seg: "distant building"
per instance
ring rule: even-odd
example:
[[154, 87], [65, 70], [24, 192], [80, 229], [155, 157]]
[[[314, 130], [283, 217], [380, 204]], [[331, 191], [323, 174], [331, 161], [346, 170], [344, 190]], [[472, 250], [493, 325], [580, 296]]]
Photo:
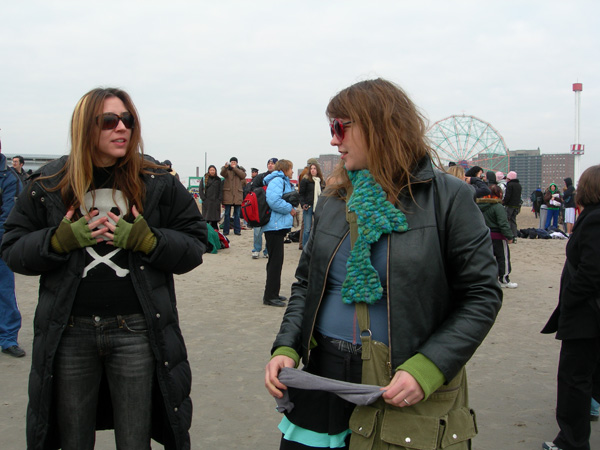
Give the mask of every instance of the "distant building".
[[340, 160], [340, 154], [327, 154], [325, 155], [320, 155], [317, 159], [323, 173], [325, 180], [331, 175], [334, 169]]
[[551, 183], [555, 183], [560, 189], [562, 193], [564, 186], [564, 178], [569, 177], [574, 180], [575, 166], [574, 168], [575, 155], [568, 153], [562, 154], [546, 154], [542, 155], [542, 189], [547, 188]]
[[[527, 204], [531, 193], [539, 187], [542, 187], [542, 156], [539, 148], [535, 150], [519, 150], [509, 151], [509, 165], [511, 171], [515, 171], [522, 187], [522, 199]], [[504, 172], [505, 176], [508, 173]]]
[[534, 150], [519, 150], [509, 151], [510, 161], [510, 170], [515, 171], [523, 188], [523, 193], [522, 195], [524, 202], [529, 203], [529, 196], [535, 189], [540, 188], [543, 192], [553, 182], [562, 190], [564, 186], [564, 178], [569, 177], [574, 178], [574, 155], [569, 153], [559, 154], [540, 154], [540, 148]]

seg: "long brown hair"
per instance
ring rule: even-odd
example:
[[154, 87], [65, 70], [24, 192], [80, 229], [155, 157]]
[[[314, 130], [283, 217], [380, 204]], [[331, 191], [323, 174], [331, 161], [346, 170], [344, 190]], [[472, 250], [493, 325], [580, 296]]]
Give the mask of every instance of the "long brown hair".
[[[392, 82], [380, 78], [359, 82], [341, 91], [329, 101], [326, 111], [329, 120], [340, 118], [352, 121], [352, 126], [360, 126], [367, 148], [367, 158], [369, 171], [387, 194], [390, 201], [397, 204], [400, 193], [406, 189], [412, 198], [411, 184], [418, 180], [411, 179], [411, 172], [422, 158], [426, 156], [433, 157], [433, 153], [427, 143], [425, 118], [403, 90]], [[335, 180], [327, 190], [341, 195], [351, 185], [346, 170], [340, 163], [330, 178]]]
[[317, 175], [316, 175], [321, 181], [321, 183], [324, 183], [324, 178], [321, 170], [319, 165], [317, 164], [312, 163], [312, 164], [307, 165], [306, 170], [307, 168], [307, 173], [305, 173], [305, 175], [303, 170], [303, 177], [301, 178], [305, 178], [313, 182], [313, 177], [311, 172], [312, 166], [315, 166], [317, 171]]
[[[98, 146], [101, 130], [96, 119], [102, 114], [105, 99], [116, 97], [120, 99], [129, 113], [134, 117], [134, 123], [125, 156], [119, 158], [114, 169], [114, 181], [113, 194], [118, 189], [123, 192], [131, 206], [135, 205], [141, 214], [143, 210], [143, 204], [145, 197], [145, 185], [141, 177], [142, 173], [147, 173], [149, 168], [157, 168], [161, 166], [144, 159], [143, 154], [143, 144], [139, 116], [134, 104], [130, 97], [125, 91], [115, 88], [96, 88], [83, 95], [75, 107], [72, 117], [70, 130], [71, 150], [66, 163], [59, 173], [65, 173], [56, 187], [47, 189], [52, 191], [60, 190], [64, 205], [68, 208], [74, 207], [76, 211], [84, 204], [84, 195], [93, 187], [93, 168], [98, 165]], [[57, 175], [50, 175], [39, 179], [42, 180], [52, 178]]]

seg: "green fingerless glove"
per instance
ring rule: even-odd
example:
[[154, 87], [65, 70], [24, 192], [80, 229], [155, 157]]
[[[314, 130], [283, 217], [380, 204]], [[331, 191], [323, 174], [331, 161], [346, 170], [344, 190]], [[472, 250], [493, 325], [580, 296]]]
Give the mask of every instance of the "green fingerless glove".
[[94, 245], [98, 242], [91, 236], [91, 230], [89, 229], [87, 221], [85, 217], [81, 217], [77, 222], [72, 222], [66, 218], [63, 219], [51, 239], [51, 248], [57, 253], [63, 254], [72, 252], [74, 250]]
[[151, 231], [142, 215], [139, 215], [132, 224], [122, 219], [118, 221], [115, 229], [113, 242], [116, 247], [118, 247], [134, 251], [140, 251], [146, 254], [148, 254], [156, 247], [157, 239], [153, 232]]

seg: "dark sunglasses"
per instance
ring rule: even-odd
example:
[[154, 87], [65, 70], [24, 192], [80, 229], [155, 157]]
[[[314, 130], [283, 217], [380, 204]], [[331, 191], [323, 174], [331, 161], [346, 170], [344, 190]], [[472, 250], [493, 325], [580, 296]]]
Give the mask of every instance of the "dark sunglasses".
[[134, 125], [134, 118], [132, 114], [128, 112], [125, 112], [120, 115], [113, 113], [105, 113], [97, 117], [97, 121], [102, 130], [111, 130], [115, 129], [118, 125], [119, 121], [122, 122], [126, 129], [132, 129]]
[[330, 124], [331, 132], [331, 136], [337, 136], [340, 141], [343, 141], [344, 137], [344, 127], [352, 123], [352, 121], [342, 122], [341, 119], [336, 118], [335, 117]]

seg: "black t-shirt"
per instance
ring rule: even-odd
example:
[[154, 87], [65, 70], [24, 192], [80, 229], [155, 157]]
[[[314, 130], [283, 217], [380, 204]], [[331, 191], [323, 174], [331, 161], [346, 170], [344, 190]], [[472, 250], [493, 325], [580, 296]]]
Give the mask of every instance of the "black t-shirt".
[[[142, 309], [135, 291], [130, 274], [128, 261], [131, 252], [102, 242], [93, 246], [85, 248], [85, 267], [80, 284], [77, 291], [71, 315], [78, 316], [89, 316], [94, 315], [103, 316], [122, 315], [142, 313]], [[88, 209], [97, 208], [101, 213], [90, 220], [94, 221], [111, 211], [121, 217], [129, 210], [127, 201], [118, 189], [113, 192], [114, 180], [112, 176], [112, 168], [94, 168], [94, 188], [86, 194], [85, 202]]]

